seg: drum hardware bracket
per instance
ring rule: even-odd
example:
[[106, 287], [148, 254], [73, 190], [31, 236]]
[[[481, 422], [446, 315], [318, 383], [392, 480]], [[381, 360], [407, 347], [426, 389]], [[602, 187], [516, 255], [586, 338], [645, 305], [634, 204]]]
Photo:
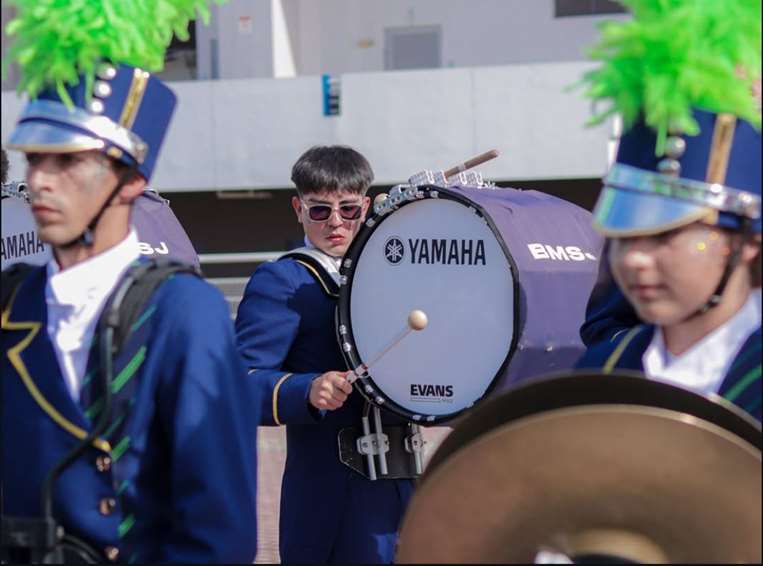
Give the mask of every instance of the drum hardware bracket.
[[389, 452], [389, 441], [386, 434], [381, 434], [383, 446], [380, 450], [378, 438], [379, 434], [374, 432], [368, 435], [363, 436], [357, 439], [357, 448], [359, 453], [366, 455], [377, 455], [382, 452]]
[[406, 451], [414, 455], [416, 474], [423, 474], [423, 465], [422, 454], [424, 446], [426, 442], [422, 436], [420, 426], [416, 424], [411, 424], [412, 434], [405, 437], [404, 442], [404, 447]]
[[371, 434], [369, 420], [368, 416], [362, 416], [362, 425], [364, 435], [357, 440], [357, 448], [358, 452], [366, 456], [369, 472], [369, 478], [372, 482], [377, 479], [376, 465], [374, 456], [379, 457], [379, 471], [381, 475], [387, 475], [388, 471], [387, 467], [386, 454], [389, 450], [389, 438], [381, 431], [381, 419], [378, 407], [373, 407], [374, 417], [375, 432]]

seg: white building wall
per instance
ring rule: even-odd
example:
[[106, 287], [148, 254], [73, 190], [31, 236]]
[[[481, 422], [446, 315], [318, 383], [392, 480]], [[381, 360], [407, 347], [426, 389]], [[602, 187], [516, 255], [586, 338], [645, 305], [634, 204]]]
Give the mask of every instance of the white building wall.
[[[442, 32], [442, 67], [489, 66], [520, 63], [578, 61], [586, 59], [585, 50], [597, 35], [596, 25], [606, 19], [623, 19], [625, 15], [554, 17], [554, 0], [272, 0], [283, 13], [298, 75], [329, 73], [336, 74], [384, 70], [385, 28], [438, 25]], [[264, 50], [246, 51], [250, 46], [238, 28], [239, 18], [246, 13], [254, 19], [258, 35], [262, 32], [264, 44], [270, 41], [268, 32], [263, 32], [259, 25], [270, 20], [273, 7], [270, 0], [234, 0], [216, 9], [217, 15], [229, 36], [221, 45], [220, 58], [226, 61], [252, 55], [272, 60], [273, 54]], [[240, 78], [243, 65], [225, 67], [239, 74], [221, 74], [220, 78]], [[199, 42], [200, 57], [206, 45]], [[247, 76], [258, 77], [274, 75], [253, 74]], [[256, 69], [258, 73], [265, 70], [264, 66]]]
[[[374, 168], [377, 184], [396, 184], [423, 168], [444, 169], [489, 149], [499, 149], [501, 156], [479, 168], [487, 178], [498, 180], [574, 178], [590, 178], [602, 175], [606, 168], [609, 127], [586, 128], [584, 124], [590, 116], [590, 104], [577, 92], [565, 92], [591, 64], [575, 62], [432, 70], [347, 74], [342, 76], [341, 116], [323, 116], [321, 77], [203, 81], [185, 81], [170, 84], [179, 96], [179, 104], [151, 185], [162, 191], [194, 191], [292, 187], [289, 178], [292, 164], [303, 151], [314, 144], [350, 144], [366, 155]], [[2, 92], [2, 139], [5, 144], [22, 105], [13, 92]], [[14, 175], [24, 170], [19, 156], [11, 151]]]
[[211, 15], [209, 25], [204, 25], [200, 19], [196, 21], [197, 43], [197, 58], [198, 78], [202, 80], [221, 78], [232, 79], [241, 78], [274, 77], [272, 8], [271, 0], [229, 0], [223, 6], [212, 4], [210, 10]]

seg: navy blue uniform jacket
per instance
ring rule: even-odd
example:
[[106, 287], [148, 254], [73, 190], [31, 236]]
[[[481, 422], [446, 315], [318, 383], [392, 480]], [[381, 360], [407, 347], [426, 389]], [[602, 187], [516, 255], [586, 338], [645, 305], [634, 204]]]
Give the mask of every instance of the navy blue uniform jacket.
[[359, 426], [364, 402], [360, 394], [354, 390], [340, 410], [318, 411], [308, 404], [311, 382], [323, 372], [346, 369], [335, 334], [334, 325], [336, 299], [328, 295], [323, 285], [301, 264], [291, 257], [261, 265], [250, 279], [238, 310], [236, 329], [239, 348], [251, 373], [252, 386], [262, 390], [263, 425], [287, 425], [287, 456], [282, 486], [279, 543], [282, 561], [307, 563], [348, 562], [375, 563], [393, 561], [397, 528], [412, 490], [411, 480], [380, 480], [372, 482], [342, 464], [338, 456], [337, 434], [343, 427]]
[[[745, 342], [734, 360], [721, 385], [718, 394], [745, 410], [760, 422], [761, 415], [761, 329], [760, 326]], [[641, 325], [619, 333], [610, 340], [601, 341], [590, 347], [576, 365], [579, 369], [601, 369], [605, 373], [609, 373], [615, 369], [625, 369], [643, 372], [642, 358], [643, 354], [651, 342], [655, 329], [654, 325]]]
[[[116, 547], [119, 561], [160, 562], [252, 562], [256, 552], [256, 482], [255, 435], [259, 409], [245, 397], [245, 369], [238, 354], [226, 304], [218, 291], [197, 277], [179, 273], [163, 283], [148, 302], [116, 362], [112, 389], [116, 402], [123, 399], [127, 412], [115, 411], [111, 427], [57, 481], [54, 493], [54, 513], [66, 530], [99, 548]], [[45, 266], [35, 269], [20, 286], [2, 316], [2, 512], [9, 516], [37, 516], [40, 512], [40, 488], [49, 470], [91, 430], [91, 422], [81, 405], [72, 399], [63, 380], [47, 329], [47, 313], [44, 291], [47, 277]], [[104, 457], [110, 457], [110, 466], [103, 466]]]

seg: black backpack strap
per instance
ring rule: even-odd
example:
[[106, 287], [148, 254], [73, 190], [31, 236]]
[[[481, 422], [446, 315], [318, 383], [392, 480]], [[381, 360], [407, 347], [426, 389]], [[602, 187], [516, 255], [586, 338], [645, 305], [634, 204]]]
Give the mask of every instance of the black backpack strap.
[[279, 257], [279, 259], [289, 258], [293, 259], [304, 266], [313, 276], [318, 282], [326, 294], [334, 299], [338, 299], [339, 295], [339, 286], [334, 280], [323, 265], [316, 259], [310, 255], [296, 251], [287, 253]]
[[108, 323], [115, 329], [114, 336], [114, 355], [118, 354], [121, 350], [130, 334], [133, 325], [142, 313], [146, 304], [159, 286], [171, 276], [177, 273], [188, 273], [201, 277], [201, 273], [195, 266], [168, 258], [153, 258], [149, 260], [140, 260], [130, 267], [110, 299], [98, 323], [99, 334]]
[[0, 283], [2, 306], [0, 310], [4, 311], [15, 291], [29, 273], [37, 267], [36, 265], [21, 262], [16, 263], [2, 271]]

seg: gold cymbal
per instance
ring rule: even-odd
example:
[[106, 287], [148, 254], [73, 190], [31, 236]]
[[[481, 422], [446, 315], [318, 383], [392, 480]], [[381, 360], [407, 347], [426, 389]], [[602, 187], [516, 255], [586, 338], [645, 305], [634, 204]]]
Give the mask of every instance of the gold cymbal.
[[602, 403], [557, 408], [525, 416], [498, 426], [459, 448], [427, 475], [415, 493], [402, 524], [396, 562], [405, 563], [532, 563], [540, 551], [547, 549], [570, 555], [608, 554], [642, 562], [761, 562], [761, 451], [732, 432], [698, 417], [662, 407]]

